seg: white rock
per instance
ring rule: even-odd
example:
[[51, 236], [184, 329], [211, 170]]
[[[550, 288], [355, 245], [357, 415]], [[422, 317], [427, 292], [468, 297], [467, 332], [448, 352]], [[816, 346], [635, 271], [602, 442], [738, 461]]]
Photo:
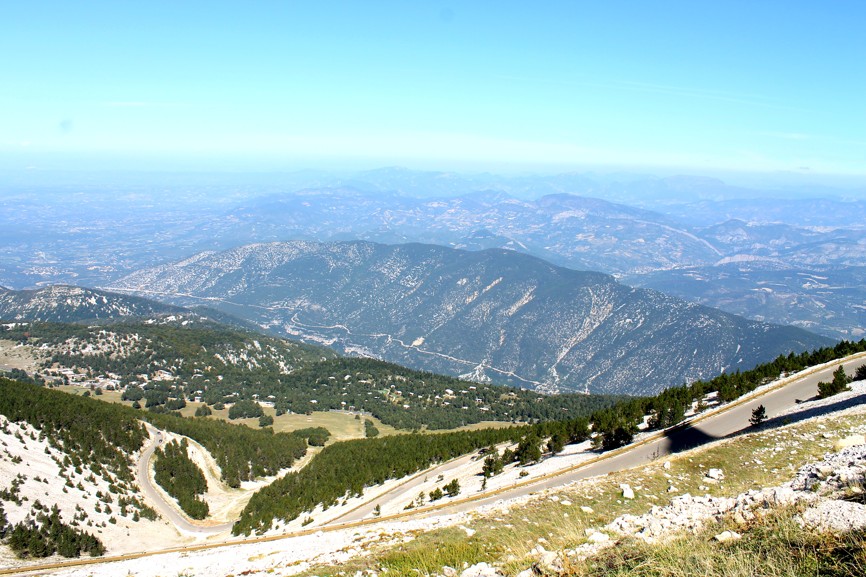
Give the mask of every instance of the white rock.
[[610, 541], [610, 537], [606, 534], [598, 531], [594, 531], [588, 536], [587, 541], [591, 543], [601, 543]]
[[667, 470], [671, 469], [671, 465], [670, 461], [665, 461], [663, 464], [663, 468]]
[[500, 577], [501, 573], [495, 568], [485, 562], [481, 562], [467, 568], [461, 573], [461, 577]]
[[558, 552], [546, 552], [539, 557], [538, 562], [539, 568], [541, 568], [544, 573], [559, 573], [563, 567]]
[[566, 499], [562, 499], [560, 503], [564, 506], [571, 506], [572, 504], [572, 502], [571, 501]]
[[707, 478], [716, 480], [720, 480], [724, 479], [724, 474], [722, 470], [717, 468], [710, 468], [706, 475]]
[[859, 445], [866, 444], [866, 436], [861, 434], [859, 435], [852, 435], [838, 440], [834, 442], [834, 450], [839, 451], [845, 448], [854, 446]]
[[741, 535], [733, 531], [727, 530], [723, 532], [714, 536], [715, 540], [722, 543], [727, 542], [739, 540], [741, 537]]
[[581, 506], [581, 511], [584, 513], [590, 514], [594, 512], [594, 511], [591, 507], [587, 506]]
[[807, 526], [837, 532], [846, 532], [854, 530], [861, 530], [866, 528], [866, 508], [863, 504], [847, 501], [822, 499], [817, 505], [806, 510], [802, 515], [801, 522]]
[[622, 498], [630, 500], [635, 498], [635, 496], [634, 492], [630, 487], [626, 486], [622, 491]]

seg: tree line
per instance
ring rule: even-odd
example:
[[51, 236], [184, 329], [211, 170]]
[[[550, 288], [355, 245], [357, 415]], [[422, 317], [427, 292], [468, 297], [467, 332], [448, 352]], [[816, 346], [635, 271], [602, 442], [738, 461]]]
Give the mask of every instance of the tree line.
[[362, 495], [365, 488], [408, 475], [428, 467], [491, 445], [507, 441], [518, 441], [525, 432], [525, 427], [507, 428], [432, 434], [409, 434], [344, 441], [327, 446], [301, 470], [287, 474], [255, 493], [231, 531], [236, 535], [266, 531], [276, 518], [291, 520], [321, 504], [326, 509], [345, 499]]

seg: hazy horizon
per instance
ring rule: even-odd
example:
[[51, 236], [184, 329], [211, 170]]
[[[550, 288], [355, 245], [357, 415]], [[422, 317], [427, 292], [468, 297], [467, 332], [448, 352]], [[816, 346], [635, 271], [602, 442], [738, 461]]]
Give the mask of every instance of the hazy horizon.
[[2, 65], [5, 89], [0, 96], [0, 169], [20, 171], [281, 172], [305, 169], [360, 170], [383, 166], [495, 173], [619, 171], [673, 174], [774, 175], [773, 179], [807, 183], [866, 181], [866, 114], [862, 105], [866, 76], [861, 73], [864, 42], [860, 29], [866, 8], [859, 2], [732, 2], [713, 4], [674, 0], [662, 2], [555, 2], [532, 6], [514, 2], [447, 3], [260, 2], [241, 4], [222, 2], [144, 3], [34, 1], [7, 5], [0, 28], [0, 44], [10, 56]]

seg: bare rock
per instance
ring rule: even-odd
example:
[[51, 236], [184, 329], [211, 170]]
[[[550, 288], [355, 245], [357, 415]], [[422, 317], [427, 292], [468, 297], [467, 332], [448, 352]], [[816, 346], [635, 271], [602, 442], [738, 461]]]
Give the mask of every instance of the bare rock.
[[800, 517], [801, 522], [806, 526], [822, 530], [843, 533], [855, 530], [866, 529], [866, 508], [863, 504], [846, 501], [827, 499], [821, 499], [817, 504], [807, 509]]
[[837, 451], [853, 446], [866, 444], [866, 436], [861, 434], [859, 435], [853, 435], [837, 440], [834, 444], [834, 449]]
[[733, 531], [727, 530], [714, 536], [715, 540], [722, 543], [735, 541], [741, 539], [741, 535]]
[[537, 565], [543, 574], [553, 573], [561, 573], [563, 569], [563, 564], [560, 555], [556, 552], [546, 552], [538, 558]]
[[593, 531], [587, 538], [587, 542], [596, 544], [609, 542], [611, 539], [607, 534], [597, 531]]

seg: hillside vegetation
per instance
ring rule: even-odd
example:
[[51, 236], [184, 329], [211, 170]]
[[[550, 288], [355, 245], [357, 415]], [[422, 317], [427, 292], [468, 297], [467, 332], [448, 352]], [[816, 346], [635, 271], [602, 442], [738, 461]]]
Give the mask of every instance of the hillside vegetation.
[[419, 369], [481, 381], [515, 385], [545, 392], [575, 391], [643, 395], [720, 372], [747, 369], [781, 354], [830, 344], [834, 341], [794, 327], [773, 325], [739, 317], [653, 291], [626, 286], [607, 274], [558, 267], [538, 258], [508, 250], [469, 251], [424, 244], [387, 245], [357, 241], [324, 243], [296, 241], [248, 245], [217, 253], [201, 253], [176, 263], [145, 269], [117, 281], [117, 291], [157, 295], [181, 305], [207, 300], [213, 307], [294, 338], [325, 344], [348, 354], [360, 353]]
[[540, 423], [527, 427], [430, 435], [407, 435], [349, 441], [331, 445], [320, 453], [302, 470], [279, 479], [253, 496], [232, 531], [236, 534], [267, 531], [276, 519], [291, 520], [321, 504], [325, 509], [340, 500], [363, 494], [364, 488], [414, 473], [434, 464], [507, 440], [518, 443], [516, 449], [489, 455], [490, 464], [485, 463], [485, 475], [515, 461], [524, 464], [540, 460], [546, 454], [559, 452], [565, 444], [586, 441], [593, 432], [595, 446], [602, 451], [614, 449], [631, 442], [639, 424], [649, 415], [645, 430], [659, 430], [683, 421], [687, 411], [713, 393], [721, 401], [730, 401], [782, 375], [866, 350], [866, 339], [855, 343], [844, 341], [835, 346], [797, 355], [782, 356], [753, 370], [731, 375], [723, 374], [709, 381], [701, 381], [667, 390], [653, 397], [623, 400], [612, 407], [596, 411], [590, 417]]
[[139, 403], [154, 411], [177, 410], [196, 397], [211, 405], [258, 400], [273, 403], [277, 414], [333, 410], [347, 410], [370, 413], [386, 424], [403, 429], [446, 429], [486, 421], [526, 422], [585, 416], [616, 401], [616, 396], [575, 394], [548, 396], [521, 389], [465, 381], [366, 358], [335, 358], [332, 351], [207, 323], [191, 325], [128, 323], [94, 326], [34, 322], [4, 327], [0, 336], [32, 346], [44, 359], [40, 377], [48, 381], [125, 388], [124, 399]]

